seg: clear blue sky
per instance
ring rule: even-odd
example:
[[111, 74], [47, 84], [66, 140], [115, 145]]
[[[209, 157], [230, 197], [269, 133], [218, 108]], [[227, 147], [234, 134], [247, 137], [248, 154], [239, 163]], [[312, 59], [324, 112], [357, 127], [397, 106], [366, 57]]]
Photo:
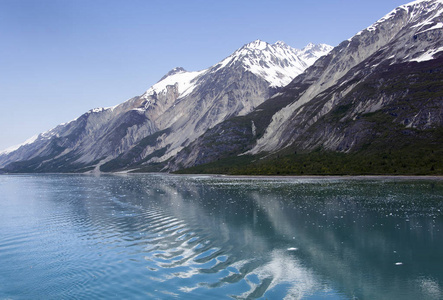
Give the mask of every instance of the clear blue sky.
[[210, 1], [206, 0], [158, 0], [0, 0], [0, 150], [22, 142], [34, 135], [50, 129], [61, 123], [72, 120], [91, 108], [113, 106], [142, 93], [174, 67], [181, 66], [190, 71], [204, 69], [218, 62], [246, 43], [258, 39], [273, 43], [281, 39], [294, 48], [303, 48], [308, 42], [325, 43], [335, 46], [373, 23], [396, 7], [410, 1], [386, 0], [361, 1], [357, 0], [252, 0], [248, 1], [236, 0]]

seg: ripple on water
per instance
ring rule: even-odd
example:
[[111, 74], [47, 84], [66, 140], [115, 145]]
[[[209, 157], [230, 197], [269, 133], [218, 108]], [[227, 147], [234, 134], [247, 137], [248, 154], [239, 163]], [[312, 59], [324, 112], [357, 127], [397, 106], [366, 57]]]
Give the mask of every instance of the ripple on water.
[[[250, 179], [229, 180], [206, 177], [194, 177], [190, 180], [149, 177], [120, 178], [112, 177], [90, 178], [76, 177], [75, 182], [71, 184], [75, 192], [69, 192], [59, 177], [47, 197], [40, 178], [35, 185], [38, 191], [26, 192], [26, 196], [33, 199], [34, 206], [23, 209], [24, 217], [16, 210], [2, 215], [12, 220], [0, 233], [0, 262], [14, 262], [14, 265], [2, 265], [0, 276], [14, 278], [8, 282], [8, 289], [0, 287], [0, 298], [29, 298], [33, 295], [46, 295], [53, 299], [76, 298], [137, 299], [189, 298], [193, 299], [222, 298], [247, 299], [260, 298], [279, 299], [283, 298], [294, 299], [331, 295], [336, 298], [346, 298], [334, 290], [318, 273], [324, 272], [329, 277], [337, 276], [337, 281], [353, 288], [368, 279], [355, 265], [369, 269], [380, 278], [383, 273], [371, 264], [360, 259], [386, 250], [393, 255], [385, 259], [383, 255], [374, 255], [397, 276], [396, 284], [403, 288], [406, 281], [417, 291], [431, 300], [442, 297], [441, 277], [428, 275], [415, 276], [407, 281], [404, 271], [419, 267], [404, 253], [392, 253], [392, 249], [405, 249], [409, 246], [392, 248], [391, 239], [405, 233], [409, 241], [414, 238], [412, 232], [418, 236], [437, 229], [434, 224], [441, 224], [441, 196], [436, 192], [433, 197], [435, 204], [429, 205], [422, 201], [424, 190], [410, 192], [416, 194], [415, 200], [409, 200], [401, 185], [386, 194], [373, 183], [368, 186], [340, 181], [302, 180], [270, 180], [262, 182]], [[362, 286], [372, 291], [389, 287], [379, 283]], [[391, 221], [397, 225], [388, 239], [384, 234]], [[429, 246], [436, 241], [423, 239]], [[359, 228], [369, 228], [360, 235]], [[26, 285], [20, 282], [21, 277], [26, 278]], [[0, 201], [0, 208], [4, 208], [6, 203]], [[435, 266], [428, 263], [427, 268], [431, 270]], [[382, 183], [383, 189], [391, 183]], [[371, 197], [361, 198], [366, 193]], [[6, 224], [3, 217], [0, 224]], [[26, 207], [20, 203], [16, 207]]]

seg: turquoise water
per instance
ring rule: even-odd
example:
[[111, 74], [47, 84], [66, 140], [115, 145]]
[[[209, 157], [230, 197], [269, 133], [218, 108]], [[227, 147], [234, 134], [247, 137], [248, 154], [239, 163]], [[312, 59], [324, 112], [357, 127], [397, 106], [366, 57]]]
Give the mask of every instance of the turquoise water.
[[0, 176], [0, 299], [288, 299], [443, 299], [443, 180], [438, 180], [291, 178], [261, 179], [194, 176], [141, 175], [119, 176], [48, 175]]

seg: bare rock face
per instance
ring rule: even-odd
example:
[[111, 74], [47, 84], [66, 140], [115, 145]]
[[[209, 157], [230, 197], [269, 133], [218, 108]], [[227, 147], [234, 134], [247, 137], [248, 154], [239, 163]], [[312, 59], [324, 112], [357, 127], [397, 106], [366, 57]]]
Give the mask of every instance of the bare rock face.
[[272, 45], [258, 40], [244, 46], [222, 61], [208, 69], [196, 72], [188, 72], [182, 68], [173, 69], [142, 95], [111, 108], [93, 109], [76, 119], [39, 135], [20, 146], [0, 153], [0, 167], [9, 172], [81, 172], [102, 169], [109, 171], [154, 163], [163, 162], [171, 158], [210, 128], [233, 116], [247, 114], [302, 72], [317, 58], [327, 53], [332, 47], [325, 45], [311, 46], [301, 50], [294, 49], [281, 42]]

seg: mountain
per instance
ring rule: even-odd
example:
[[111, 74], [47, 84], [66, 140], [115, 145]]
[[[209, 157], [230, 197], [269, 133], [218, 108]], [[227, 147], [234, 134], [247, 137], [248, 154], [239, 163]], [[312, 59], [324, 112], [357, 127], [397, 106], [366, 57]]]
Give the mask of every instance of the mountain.
[[[237, 164], [244, 158], [252, 156], [248, 166], [252, 173], [260, 173], [262, 168], [272, 173], [275, 165], [285, 161], [281, 168], [293, 173], [304, 174], [308, 172], [317, 174], [346, 173], [442, 173], [443, 117], [443, 0], [419, 0], [399, 7], [353, 37], [343, 42], [317, 61], [289, 84], [249, 114], [229, 119], [210, 129], [169, 162], [170, 171], [217, 161], [229, 157]], [[228, 165], [225, 161], [223, 167], [211, 166], [211, 172], [226, 172]], [[305, 164], [309, 161], [313, 162], [314, 156], [319, 170], [310, 168]], [[345, 164], [351, 159], [355, 160], [354, 170]]]
[[[421, 63], [436, 59], [441, 56], [443, 49], [442, 31], [443, 27], [443, 1], [437, 0], [417, 1], [399, 7], [378, 21], [349, 40], [342, 43], [331, 52], [329, 56], [321, 60], [306, 73], [306, 77], [300, 77], [288, 87], [288, 93], [295, 94], [290, 89], [313, 81], [301, 96], [274, 116], [264, 137], [258, 141], [251, 153], [257, 153], [261, 151], [272, 151], [294, 142], [300, 136], [302, 128], [308, 128], [317, 120], [330, 112], [339, 105], [347, 105], [351, 106], [343, 116], [342, 121], [351, 120], [358, 115], [375, 112], [404, 96], [400, 95], [387, 95], [386, 82], [392, 82], [390, 75], [394, 75], [395, 82], [401, 78], [409, 83], [406, 88], [415, 82], [399, 76], [407, 77], [420, 67]], [[442, 124], [440, 112], [434, 109], [425, 109], [420, 111], [410, 110], [405, 114], [397, 113], [397, 117], [393, 121], [414, 128], [428, 127]], [[349, 150], [356, 146], [360, 143], [355, 138], [351, 140], [329, 135], [323, 137], [321, 141], [311, 142], [312, 145], [302, 144], [303, 147], [313, 148], [323, 144], [327, 149], [338, 150]], [[376, 93], [364, 101], [355, 94], [365, 83], [370, 84], [370, 80], [375, 81], [372, 85], [381, 84], [377, 89], [381, 94]], [[307, 113], [305, 103], [315, 104], [320, 107]], [[419, 123], [424, 113], [429, 120], [424, 124]], [[405, 91], [398, 90], [397, 92], [404, 93]], [[293, 130], [295, 124], [297, 129]]]
[[196, 72], [189, 72], [181, 68], [173, 69], [143, 94], [114, 107], [93, 109], [74, 120], [56, 127], [29, 140], [23, 144], [0, 153], [0, 168], [7, 172], [62, 172], [111, 171], [127, 169], [137, 169], [155, 166], [157, 171], [165, 162], [187, 146], [210, 128], [234, 116], [246, 115], [301, 73], [317, 59], [331, 50], [331, 46], [310, 44], [302, 50], [294, 49], [282, 42], [271, 44], [257, 40], [243, 46], [228, 57], [208, 69]]

